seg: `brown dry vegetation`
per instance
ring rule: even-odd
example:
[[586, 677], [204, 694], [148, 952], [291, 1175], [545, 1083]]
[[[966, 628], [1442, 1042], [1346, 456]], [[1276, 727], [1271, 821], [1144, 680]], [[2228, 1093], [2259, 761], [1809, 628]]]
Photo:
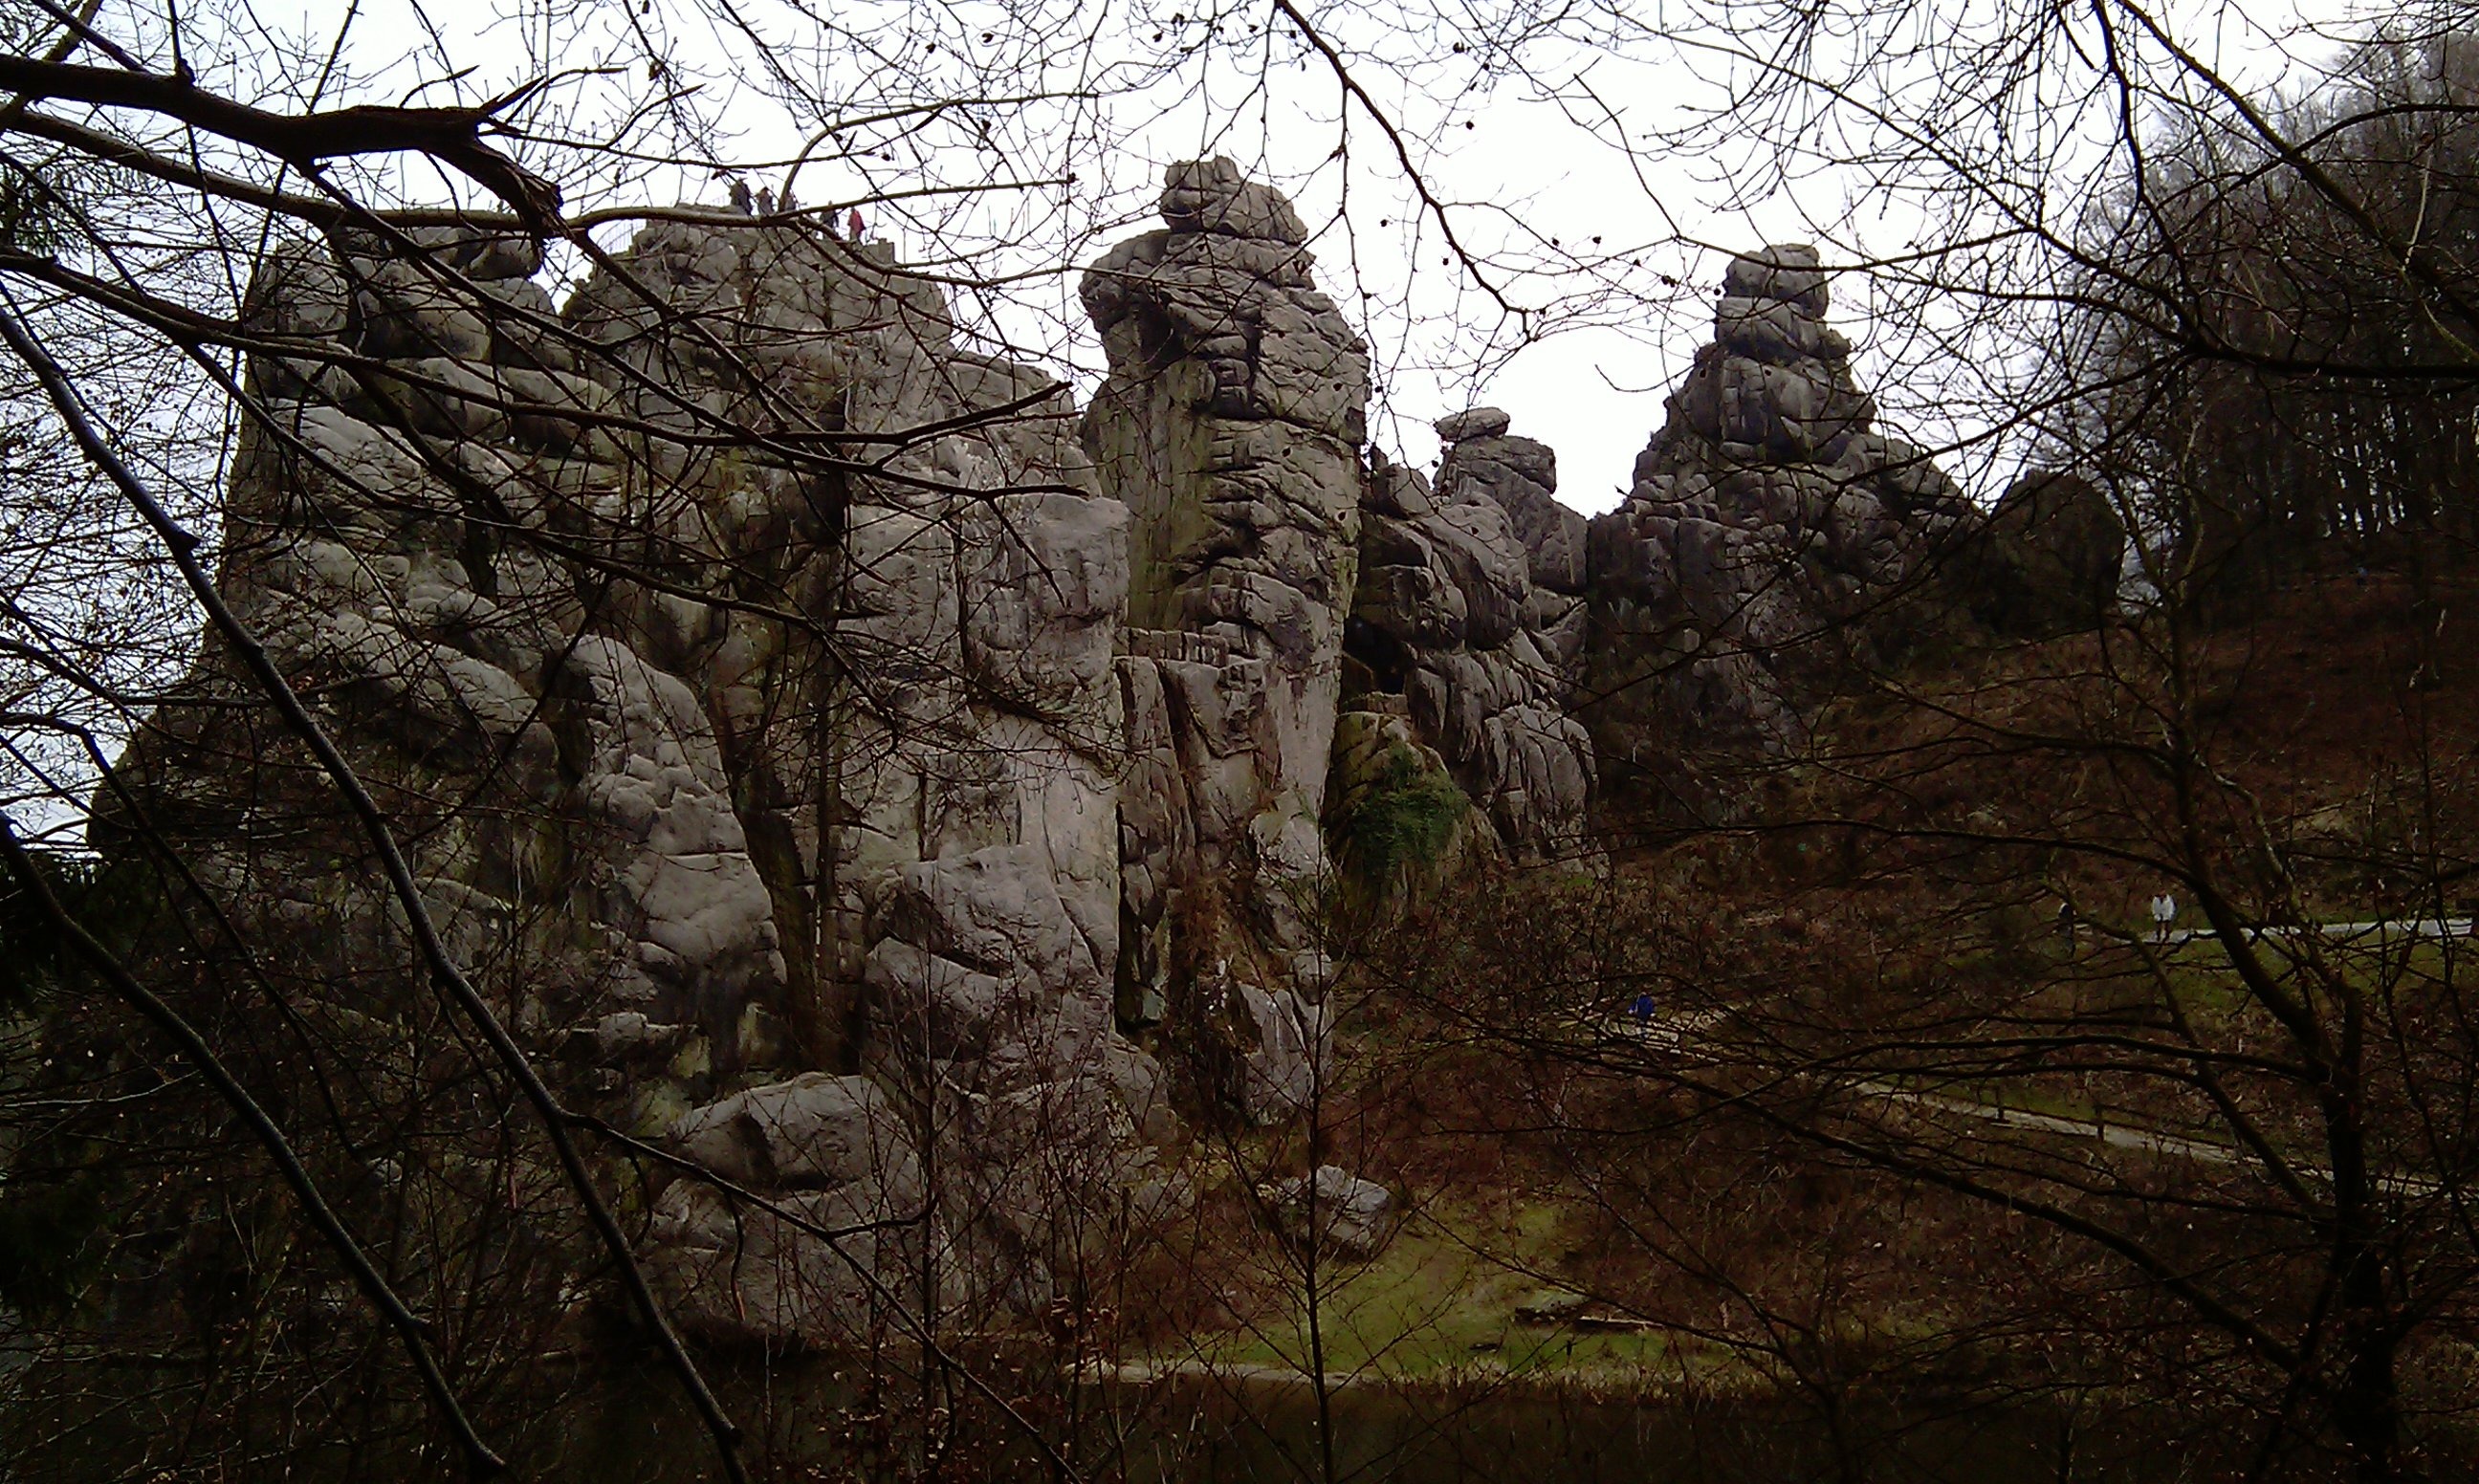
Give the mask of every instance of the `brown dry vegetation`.
[[[1572, 1288], [1668, 1343], [1640, 1350], [1642, 1387], [1747, 1386], [1797, 1400], [1859, 1468], [1930, 1415], [2033, 1416], [2098, 1471], [2129, 1418], [2204, 1474], [2260, 1469], [2278, 1478], [2359, 1466], [2370, 1333], [2403, 1433], [2392, 1463], [2415, 1472], [2471, 1457], [2466, 1380], [2478, 1366], [2462, 1209], [2471, 1061], [2463, 946], [2446, 940], [2367, 952], [2307, 938], [2254, 952], [2270, 978], [2249, 982], [2223, 942], [2160, 947], [2139, 918], [2152, 892], [2175, 890], [2187, 926], [2242, 934], [2260, 926], [2458, 910], [2479, 841], [2467, 777], [2479, 728], [2479, 653], [2467, 578], [2413, 592], [2397, 573], [2345, 570], [2300, 577], [2206, 624], [2160, 613], [2100, 633], [1940, 656], [1820, 716], [1813, 751], [1750, 770], [1730, 823], [1646, 829], [1604, 876], [1498, 882], [1400, 924], [1362, 962], [1346, 1078], [1324, 1113], [1323, 1147], [1405, 1191], [1437, 1230], [1533, 1285]], [[2197, 1156], [1992, 1122], [1996, 1107], [2196, 1140]], [[1686, 1032], [1675, 1046], [1634, 1033], [1624, 1009], [1641, 993]], [[2270, 998], [2294, 991], [2314, 1029], [2284, 1023]], [[2332, 1175], [2358, 1159], [2355, 1197]], [[2351, 1078], [2346, 1116], [2327, 1094]], [[2055, 914], [2075, 904], [2071, 947]], [[2250, 1153], [2262, 1139], [2288, 1174]]]

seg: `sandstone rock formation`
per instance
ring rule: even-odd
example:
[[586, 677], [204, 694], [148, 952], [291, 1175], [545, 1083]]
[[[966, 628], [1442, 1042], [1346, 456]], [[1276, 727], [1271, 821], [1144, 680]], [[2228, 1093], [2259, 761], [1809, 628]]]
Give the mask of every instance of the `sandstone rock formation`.
[[1342, 684], [1342, 627], [1353, 598], [1368, 376], [1366, 349], [1330, 299], [1314, 288], [1306, 228], [1286, 201], [1222, 159], [1171, 166], [1160, 205], [1166, 226], [1118, 245], [1086, 272], [1081, 293], [1110, 358], [1111, 373], [1086, 417], [1085, 439], [1104, 488], [1127, 505], [1132, 535], [1128, 652], [1120, 664], [1134, 785], [1123, 794], [1124, 950], [1119, 972], [1123, 1009], [1141, 1017], [1148, 1003], [1191, 1010], [1196, 1040], [1228, 1044], [1239, 1061], [1231, 1075], [1262, 1114], [1303, 1097], [1325, 1034], [1316, 999], [1324, 979], [1309, 906], [1327, 866], [1319, 827]]
[[[916, 1269], [933, 1244], [960, 1278], [1035, 1304], [1077, 1203], [1147, 1179], [1144, 1139], [1166, 1131], [1159, 1068], [1113, 1028], [1112, 973], [1118, 958], [1125, 507], [1094, 493], [1063, 387], [958, 345], [936, 290], [832, 236], [723, 217], [657, 222], [554, 312], [533, 243], [447, 231], [283, 250], [251, 294], [253, 325], [304, 352], [259, 357], [250, 377], [268, 416], [248, 428], [226, 499], [221, 591], [320, 712], [390, 815], [451, 944], [524, 1036], [561, 1053], [588, 1104], [834, 1226], [896, 1219], [844, 1261], [775, 1215], [753, 1225], [716, 1190], [684, 1181], [657, 1202], [657, 1262], [701, 1329], [771, 1341], [830, 1339], [887, 1296], [862, 1273]], [[195, 682], [207, 704], [166, 709], [119, 765], [97, 841], [119, 850], [161, 831], [311, 995], [382, 1023], [420, 1002], [402, 934], [348, 819], [256, 708], [235, 662], [212, 647]], [[920, 1168], [971, 1149], [972, 1179], [925, 1193]]]
[[714, 1342], [864, 1339], [867, 1318], [885, 1304], [908, 1304], [931, 1313], [960, 1298], [953, 1280], [926, 1296], [917, 1288], [943, 1235], [909, 1119], [882, 1088], [865, 1077], [809, 1073], [749, 1088], [680, 1116], [667, 1132], [674, 1149], [731, 1182], [770, 1192], [772, 1210], [743, 1207], [709, 1184], [677, 1180], [657, 1199], [652, 1220], [654, 1266], [675, 1297], [677, 1319], [690, 1332]]
[[[1379, 833], [1428, 866], [1494, 854], [1537, 860], [1575, 848], [1596, 773], [1592, 743], [1570, 716], [1593, 606], [1582, 519], [1556, 503], [1554, 459], [1487, 408], [1450, 418], [1438, 483], [1364, 455], [1368, 360], [1343, 316], [1314, 285], [1304, 225], [1282, 198], [1218, 160], [1171, 167], [1155, 230], [1104, 256], [1082, 285], [1112, 371], [1082, 419], [1060, 383], [962, 345], [935, 287], [833, 233], [687, 209], [652, 225], [555, 305], [537, 243], [483, 229], [378, 230], [276, 251], [248, 295], [254, 400], [224, 505], [221, 592], [317, 711], [387, 813], [452, 951], [578, 1107], [705, 1170], [646, 1190], [649, 1261], [686, 1327], [712, 1340], [777, 1344], [855, 1339], [899, 1305], [927, 1317], [1035, 1313], [1096, 1211], [1120, 1220], [1170, 1188], [1154, 1151], [1177, 1134], [1161, 1047], [1201, 1094], [1270, 1119], [1305, 1105], [1330, 1054], [1328, 902], [1337, 852], [1366, 859]], [[118, 765], [97, 810], [99, 847], [181, 858], [233, 933], [318, 1024], [418, 1088], [439, 1014], [355, 823], [262, 706], [236, 657], [211, 644], [183, 704], [164, 707]], [[493, 1200], [554, 1183], [534, 1155], [499, 1152]], [[441, 1180], [453, 1159], [397, 1153], [389, 1167]], [[192, 962], [167, 927], [162, 961]]]
[[2033, 639], [2096, 627], [2117, 598], [2128, 547], [2125, 526], [2104, 492], [2071, 473], [2033, 472], [2017, 478], [1994, 505], [1970, 549], [1956, 597], [1994, 634]]
[[[1313, 276], [1306, 226], [1283, 198], [1219, 160], [1171, 166], [1154, 230], [1096, 261], [1081, 285], [1111, 371], [1081, 416], [1061, 384], [960, 345], [939, 292], [877, 246], [717, 212], [657, 221], [556, 306], [534, 242], [480, 229], [379, 230], [277, 251], [247, 299], [255, 398], [223, 510], [222, 592], [338, 737], [402, 839], [451, 949], [583, 1106], [708, 1171], [647, 1192], [651, 1263], [687, 1327], [711, 1339], [775, 1344], [856, 1339], [897, 1305], [929, 1317], [1035, 1313], [1096, 1210], [1124, 1215], [1173, 1188], [1155, 1152], [1177, 1134], [1165, 1051], [1198, 1110], [1276, 1119], [1308, 1104], [1330, 1056], [1329, 934], [1355, 875], [1362, 904], [1433, 888], [1463, 862], [1573, 857], [1601, 768], [1576, 709], [1595, 695], [1600, 758], [1796, 748], [1802, 707], [1840, 664], [1899, 644], [1884, 606], [1974, 523], [1961, 495], [1914, 448], [1874, 431], [1812, 250], [1774, 247], [1731, 264], [1715, 326], [1618, 511], [1588, 523], [1557, 501], [1555, 457], [1489, 407], [1444, 418], [1435, 482], [1365, 449], [1367, 354]], [[95, 832], [106, 852], [173, 854], [322, 1029], [416, 1084], [426, 997], [364, 838], [261, 706], [233, 656], [211, 645], [184, 704], [164, 707], [114, 773]], [[2041, 485], [2002, 514], [2013, 608], [2089, 599], [2117, 550], [2081, 502]], [[1333, 1215], [1346, 1247], [1382, 1241], [1387, 1192], [1328, 1167], [1276, 1193]]]
[[1363, 575], [1350, 626], [1354, 688], [1364, 705], [1397, 696], [1421, 743], [1435, 751], [1490, 827], [1493, 844], [1528, 862], [1579, 849], [1595, 769], [1592, 742], [1571, 713], [1587, 630], [1584, 519], [1555, 500], [1555, 456], [1544, 444], [1509, 435], [1507, 415], [1480, 407], [1439, 422], [1445, 448], [1435, 488], [1414, 471], [1378, 462], [1370, 473], [1362, 547]]
[[1263, 1192], [1292, 1241], [1327, 1255], [1365, 1258], [1381, 1252], [1398, 1223], [1398, 1214], [1392, 1192], [1380, 1184], [1353, 1176], [1338, 1165], [1322, 1164], [1311, 1174], [1274, 1183]]
[[1649, 768], [1671, 765], [1703, 748], [1792, 752], [1803, 743], [1800, 698], [1898, 635], [1872, 620], [1973, 523], [1973, 506], [1919, 448], [1874, 430], [1875, 403], [1851, 379], [1849, 344], [1824, 321], [1829, 292], [1814, 249], [1779, 245], [1733, 260], [1716, 309], [1715, 335], [1668, 404], [1669, 419], [1637, 460], [1633, 487], [1621, 508], [1592, 521], [1588, 563], [1595, 612], [1593, 685], [1608, 702], [1596, 707], [1593, 726], [1606, 759], [1623, 755]]

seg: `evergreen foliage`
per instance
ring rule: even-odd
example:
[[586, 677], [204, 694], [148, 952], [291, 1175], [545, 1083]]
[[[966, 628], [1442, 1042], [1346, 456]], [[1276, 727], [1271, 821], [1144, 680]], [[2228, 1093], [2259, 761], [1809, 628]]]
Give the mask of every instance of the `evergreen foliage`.
[[1371, 783], [1346, 806], [1338, 827], [1347, 865], [1370, 888], [1383, 892], [1408, 872], [1432, 868], [1439, 863], [1470, 807], [1470, 801], [1447, 774], [1428, 769], [1412, 749], [1397, 742], [1388, 750]]

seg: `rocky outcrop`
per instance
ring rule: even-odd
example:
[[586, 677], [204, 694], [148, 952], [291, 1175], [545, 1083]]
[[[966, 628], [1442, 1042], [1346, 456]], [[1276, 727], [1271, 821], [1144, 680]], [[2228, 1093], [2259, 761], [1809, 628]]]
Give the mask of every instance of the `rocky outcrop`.
[[1780, 245], [1733, 260], [1717, 305], [1714, 336], [1668, 404], [1669, 419], [1637, 460], [1632, 489], [1621, 508], [1592, 521], [1587, 563], [1594, 607], [1594, 728], [1605, 758], [1625, 757], [1649, 769], [1691, 769], [1700, 751], [1785, 754], [1803, 744], [1802, 704], [1903, 638], [1902, 624], [1878, 620], [1973, 523], [1974, 507], [1920, 449], [1875, 429], [1875, 404], [1851, 379], [1849, 344], [1824, 321], [1829, 290], [1813, 248]]
[[2117, 599], [2128, 548], [2125, 528], [2108, 496], [2088, 481], [2070, 473], [2051, 471], [2027, 473], [2009, 485], [1976, 536], [1955, 583], [1957, 601], [1996, 636], [2035, 639], [2097, 627]]
[[1188, 1063], [1261, 1117], [1279, 1115], [1310, 1097], [1325, 1051], [1326, 908], [1335, 890], [1329, 844], [1393, 880], [1407, 843], [1429, 864], [1480, 852], [1538, 859], [1576, 847], [1595, 773], [1589, 737], [1566, 715], [1586, 632], [1584, 522], [1554, 500], [1554, 458], [1487, 408], [1459, 416], [1436, 493], [1415, 473], [1362, 461], [1369, 374], [1364, 346], [1314, 280], [1305, 226], [1285, 200], [1218, 160], [1171, 166], [1160, 203], [1164, 227], [1119, 245], [1090, 268], [1081, 289], [1112, 366], [1085, 419], [1084, 438], [1101, 484], [1130, 511], [1129, 641], [1118, 665], [1129, 754], [1120, 794], [1119, 1015], [1130, 1025], [1169, 1019]]
[[1545, 445], [1508, 434], [1510, 420], [1496, 409], [1479, 408], [1439, 422], [1445, 448], [1434, 487], [1415, 471], [1376, 461], [1367, 488], [1360, 584], [1349, 624], [1352, 688], [1363, 699], [1398, 697], [1421, 744], [1435, 752], [1488, 825], [1491, 845], [1528, 862], [1580, 850], [1595, 765], [1592, 742], [1571, 714], [1587, 631], [1584, 518], [1555, 501], [1555, 456]]
[[[652, 225], [556, 305], [535, 242], [486, 229], [377, 229], [274, 252], [247, 298], [255, 399], [223, 508], [222, 592], [330, 729], [394, 825], [450, 948], [577, 1105], [702, 1171], [644, 1190], [650, 1264], [687, 1327], [717, 1342], [841, 1343], [905, 1309], [999, 1323], [1047, 1305], [1059, 1264], [1089, 1256], [1086, 1222], [1123, 1219], [1174, 1187], [1154, 1152], [1177, 1134], [1163, 1047], [1203, 1095], [1265, 1120], [1311, 1105], [1330, 1062], [1333, 856], [1425, 890], [1458, 860], [1563, 855], [1581, 837], [1595, 755], [1571, 719], [1591, 610], [1583, 522], [1556, 502], [1554, 459], [1487, 408], [1449, 418], [1438, 481], [1364, 457], [1368, 359], [1341, 312], [1314, 284], [1305, 225], [1282, 198], [1218, 160], [1171, 167], [1154, 230], [1096, 262], [1082, 285], [1112, 371], [1081, 418], [1061, 383], [961, 345], [938, 291], [874, 247], [809, 227], [686, 209]], [[355, 821], [270, 723], [235, 657], [210, 645], [185, 704], [164, 708], [120, 762], [97, 817], [107, 853], [172, 850], [288, 992], [383, 1046], [412, 1089], [437, 1011]], [[161, 962], [195, 966], [187, 940], [166, 924]], [[494, 1189], [550, 1189], [547, 1165]]]
[[1310, 851], [1337, 696], [1342, 620], [1350, 602], [1368, 380], [1366, 349], [1331, 300], [1314, 288], [1305, 229], [1287, 202], [1219, 161], [1172, 166], [1161, 205], [1167, 227], [1121, 244], [1087, 270], [1081, 293], [1113, 368], [1086, 418], [1085, 438], [1105, 487], [1129, 506], [1132, 537], [1129, 622], [1135, 628], [1186, 633], [1218, 643], [1230, 657], [1265, 666], [1268, 738], [1258, 828], [1278, 850]]
[[1339, 1165], [1323, 1164], [1309, 1175], [1272, 1183], [1262, 1192], [1290, 1240], [1314, 1255], [1368, 1258], [1381, 1251], [1400, 1221], [1393, 1194], [1384, 1185], [1353, 1176]]
[[745, 1205], [700, 1180], [677, 1180], [657, 1199], [651, 1221], [654, 1273], [675, 1297], [677, 1319], [690, 1332], [719, 1343], [860, 1343], [896, 1309], [933, 1313], [959, 1296], [953, 1281], [926, 1295], [920, 1287], [933, 1252], [948, 1244], [919, 1160], [911, 1122], [881, 1087], [864, 1077], [812, 1073], [752, 1087], [683, 1115], [667, 1132], [673, 1149], [738, 1186], [769, 1191], [765, 1207]]
[[[1127, 510], [1095, 491], [1063, 387], [958, 345], [938, 293], [873, 247], [719, 215], [655, 223], [554, 310], [530, 242], [433, 230], [279, 251], [250, 294], [252, 329], [292, 340], [249, 371], [266, 417], [248, 426], [225, 504], [221, 590], [332, 729], [407, 846], [432, 913], [521, 1036], [559, 1055], [574, 1097], [775, 1201], [771, 1215], [691, 1179], [661, 1192], [652, 1215], [656, 1265], [698, 1329], [770, 1343], [827, 1340], [866, 1322], [899, 1273], [942, 1270], [936, 1302], [1046, 1302], [1047, 1265], [1082, 1213], [1150, 1179], [1146, 1139], [1168, 1133], [1158, 1068], [1115, 1030]], [[193, 684], [207, 702], [163, 711], [119, 765], [96, 840], [129, 852], [159, 832], [314, 999], [345, 1000], [375, 1024], [423, 1004], [404, 937], [348, 816], [271, 735], [232, 658], [211, 647]], [[818, 1231], [858, 1227], [859, 1261], [824, 1262]]]
[[[865, 1335], [896, 1307], [987, 1317], [1039, 1310], [1098, 1211], [1117, 1220], [1174, 1187], [1154, 1153], [1178, 1132], [1163, 1050], [1205, 1110], [1278, 1119], [1313, 1104], [1331, 1061], [1330, 931], [1359, 907], [1390, 910], [1476, 860], [1574, 858], [1604, 758], [1692, 772], [1703, 753], [1786, 753], [1842, 666], [1895, 653], [1932, 556], [1983, 537], [1987, 579], [1936, 601], [2030, 633], [2100, 604], [2124, 541], [2087, 490], [2027, 483], [1985, 528], [1925, 455], [1876, 429], [1811, 249], [1772, 247], [1729, 266], [1714, 327], [1617, 511], [1589, 523], [1558, 502], [1555, 456], [1486, 406], [1444, 418], [1435, 480], [1367, 451], [1367, 353], [1314, 277], [1306, 226], [1286, 200], [1218, 159], [1170, 167], [1155, 229], [1110, 251], [1081, 283], [1111, 372], [1081, 415], [1061, 383], [960, 345], [939, 292], [876, 247], [780, 221], [688, 211], [650, 226], [556, 305], [535, 242], [488, 230], [378, 228], [274, 252], [246, 300], [256, 398], [223, 509], [222, 592], [338, 737], [410, 852], [431, 916], [572, 1098], [706, 1172], [646, 1191], [652, 1265], [689, 1328], [723, 1342], [831, 1343]], [[162, 709], [117, 768], [95, 832], [106, 852], [174, 851], [271, 975], [382, 1045], [432, 1011], [366, 841], [261, 710], [233, 657], [210, 646], [186, 704]], [[1349, 1251], [1383, 1241], [1387, 1192], [1329, 1168], [1272, 1193]]]
[[1331, 300], [1314, 287], [1305, 226], [1284, 199], [1220, 159], [1171, 166], [1160, 204], [1165, 226], [1119, 245], [1086, 270], [1081, 291], [1112, 366], [1086, 417], [1084, 437], [1104, 489], [1128, 506], [1131, 531], [1130, 646], [1119, 665], [1134, 780], [1121, 820], [1124, 946], [1119, 967], [1122, 1011], [1138, 1017], [1186, 1009], [1194, 1041], [1225, 1045], [1241, 1068], [1229, 1075], [1261, 1114], [1274, 1113], [1299, 1078], [1268, 1070], [1284, 1040], [1306, 1024], [1313, 1067], [1321, 1018], [1309, 1003], [1322, 986], [1322, 957], [1306, 904], [1326, 870], [1320, 824], [1341, 686], [1342, 629], [1354, 588], [1368, 371], [1365, 347]]

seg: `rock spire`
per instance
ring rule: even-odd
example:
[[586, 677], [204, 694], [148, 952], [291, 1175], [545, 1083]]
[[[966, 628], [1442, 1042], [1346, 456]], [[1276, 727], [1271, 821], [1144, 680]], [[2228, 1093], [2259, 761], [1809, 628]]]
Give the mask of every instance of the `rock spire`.
[[1715, 309], [1714, 335], [1668, 403], [1668, 420], [1636, 461], [1633, 485], [1621, 507], [1592, 522], [1588, 568], [1595, 606], [1594, 690], [1608, 699], [1593, 715], [1605, 753], [1663, 768], [1689, 767], [1700, 749], [1793, 751], [1804, 743], [1801, 698], [1886, 636], [1866, 620], [1974, 521], [1974, 507], [1921, 449], [1875, 428], [1876, 405], [1852, 380], [1850, 344], [1826, 322], [1828, 280], [1814, 247], [1782, 244], [1733, 259]]

